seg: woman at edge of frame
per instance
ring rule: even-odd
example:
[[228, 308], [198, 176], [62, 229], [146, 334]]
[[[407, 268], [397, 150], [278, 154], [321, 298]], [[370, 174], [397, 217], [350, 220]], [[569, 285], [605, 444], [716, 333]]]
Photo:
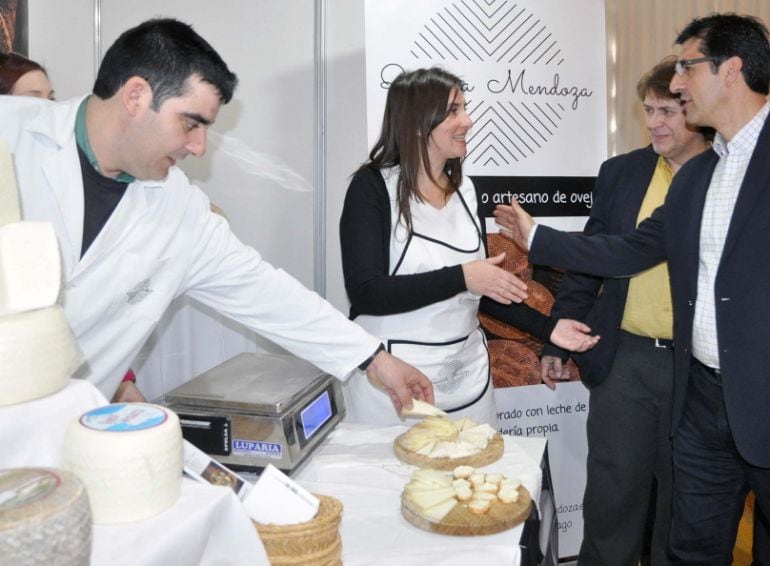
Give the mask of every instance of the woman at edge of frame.
[[[462, 160], [467, 153], [466, 138], [473, 122], [466, 111], [461, 79], [437, 67], [401, 73], [390, 85], [380, 135], [367, 160], [352, 176], [339, 224], [345, 286], [351, 305], [350, 318], [382, 340], [388, 350], [423, 371], [433, 382], [437, 406], [456, 418], [465, 416], [497, 428], [497, 417], [486, 340], [477, 318], [479, 310], [570, 351], [586, 351], [598, 341], [583, 323], [567, 319], [556, 321], [523, 304], [527, 285], [498, 266], [505, 256], [487, 257], [485, 226], [480, 220], [477, 192], [471, 180], [462, 174]], [[344, 387], [348, 421], [399, 425], [387, 397], [364, 380], [350, 380]]]

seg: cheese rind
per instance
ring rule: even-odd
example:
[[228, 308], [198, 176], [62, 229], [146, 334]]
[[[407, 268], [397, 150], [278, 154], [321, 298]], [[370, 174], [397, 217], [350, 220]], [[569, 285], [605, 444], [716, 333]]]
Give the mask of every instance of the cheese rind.
[[20, 403], [49, 395], [64, 387], [79, 364], [80, 358], [75, 341], [61, 307], [55, 306], [47, 308], [0, 317], [0, 406]]
[[167, 408], [145, 403], [112, 404], [88, 412], [71, 424], [66, 432], [61, 466], [75, 473], [85, 485], [89, 496], [94, 524], [118, 524], [142, 520], [158, 514], [174, 505], [180, 494], [182, 471], [182, 437], [178, 416]]
[[20, 213], [19, 199], [13, 162], [12, 157], [8, 143], [4, 140], [0, 138], [0, 226], [10, 223], [19, 222], [21, 218]]
[[57, 240], [52, 224], [45, 222], [18, 222], [0, 226], [0, 316], [49, 307], [55, 304], [59, 295], [61, 279], [61, 264]]
[[91, 519], [86, 492], [81, 482], [73, 475], [63, 470], [43, 468], [18, 468], [0, 470], [0, 563], [30, 566], [77, 566], [88, 564], [91, 550]]

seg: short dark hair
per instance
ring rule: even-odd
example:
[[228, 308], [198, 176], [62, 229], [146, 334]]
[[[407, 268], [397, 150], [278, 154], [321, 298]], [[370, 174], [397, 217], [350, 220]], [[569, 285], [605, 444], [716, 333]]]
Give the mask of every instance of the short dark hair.
[[[462, 92], [463, 83], [458, 77], [438, 67], [434, 67], [399, 73], [389, 87], [380, 135], [370, 153], [368, 163], [378, 168], [400, 166], [400, 172], [397, 188], [397, 196], [400, 220], [404, 221], [407, 228], [411, 228], [410, 197], [421, 199], [417, 186], [418, 173], [421, 165], [430, 178], [431, 174], [427, 143], [433, 130], [449, 116], [447, 102], [452, 91]], [[447, 162], [445, 172], [449, 180], [448, 192], [453, 192], [459, 188], [462, 178], [461, 158], [455, 158]]]
[[700, 50], [704, 55], [716, 58], [715, 67], [731, 57], [735, 56], [740, 57], [743, 63], [742, 72], [745, 82], [752, 91], [767, 95], [770, 88], [770, 44], [768, 40], [768, 30], [764, 23], [756, 17], [731, 13], [713, 14], [708, 16], [694, 19], [681, 31], [676, 40], [677, 45], [694, 38], [700, 40]]
[[156, 111], [166, 99], [184, 95], [188, 87], [187, 80], [194, 75], [216, 88], [223, 103], [229, 103], [237, 83], [237, 76], [231, 72], [218, 53], [189, 25], [174, 19], [152, 19], [124, 32], [107, 51], [101, 64], [92, 92], [101, 99], [111, 98], [133, 76], [143, 77], [149, 84], [153, 94], [153, 107]]
[[19, 78], [31, 71], [40, 71], [47, 75], [45, 68], [36, 62], [20, 54], [12, 52], [8, 53], [4, 53], [0, 52], [0, 94], [10, 94]]

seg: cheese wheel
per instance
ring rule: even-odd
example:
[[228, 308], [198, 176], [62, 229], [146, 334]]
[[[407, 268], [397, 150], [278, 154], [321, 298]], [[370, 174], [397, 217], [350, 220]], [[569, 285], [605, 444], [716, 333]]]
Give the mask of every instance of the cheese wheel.
[[86, 492], [82, 484], [74, 475], [62, 470], [42, 468], [0, 469], [0, 563], [30, 566], [79, 566], [88, 564], [91, 550], [91, 519]]
[[79, 354], [73, 337], [61, 307], [53, 306], [48, 308], [0, 317], [0, 406], [20, 403], [52, 394], [66, 385], [70, 377], [79, 364]]
[[60, 291], [61, 271], [60, 258], [56, 235], [51, 224], [46, 222], [18, 222], [0, 226], [0, 315], [10, 314], [53, 306], [56, 302]]
[[94, 524], [118, 524], [142, 520], [158, 514], [174, 505], [180, 494], [183, 461], [181, 429], [177, 415], [167, 408], [144, 403], [109, 405], [89, 411], [70, 424], [65, 435], [61, 466], [75, 473], [84, 484], [88, 493]]
[[12, 157], [8, 143], [4, 140], [0, 138], [0, 226], [14, 222], [19, 222], [21, 218], [20, 213], [19, 199]]

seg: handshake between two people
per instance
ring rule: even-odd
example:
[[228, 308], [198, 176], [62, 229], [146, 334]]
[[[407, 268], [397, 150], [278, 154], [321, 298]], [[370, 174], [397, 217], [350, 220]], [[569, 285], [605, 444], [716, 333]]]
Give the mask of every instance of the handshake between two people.
[[[513, 197], [510, 205], [498, 205], [494, 212], [496, 222], [500, 228], [500, 233], [514, 241], [522, 249], [529, 251], [529, 242], [532, 231], [535, 227], [535, 221]], [[550, 340], [553, 344], [563, 349], [575, 352], [583, 352], [593, 348], [598, 342], [601, 336], [590, 336], [591, 329], [583, 323], [570, 319], [560, 319], [551, 335]], [[571, 377], [568, 367], [557, 356], [544, 356], [541, 362], [541, 377], [543, 381], [549, 388], [554, 389], [557, 382], [568, 381]]]
[[511, 239], [520, 247], [525, 250], [529, 251], [529, 238], [532, 231], [535, 226], [535, 221], [519, 204], [513, 197], [510, 205], [497, 205], [494, 211], [495, 220], [498, 225], [502, 234]]

